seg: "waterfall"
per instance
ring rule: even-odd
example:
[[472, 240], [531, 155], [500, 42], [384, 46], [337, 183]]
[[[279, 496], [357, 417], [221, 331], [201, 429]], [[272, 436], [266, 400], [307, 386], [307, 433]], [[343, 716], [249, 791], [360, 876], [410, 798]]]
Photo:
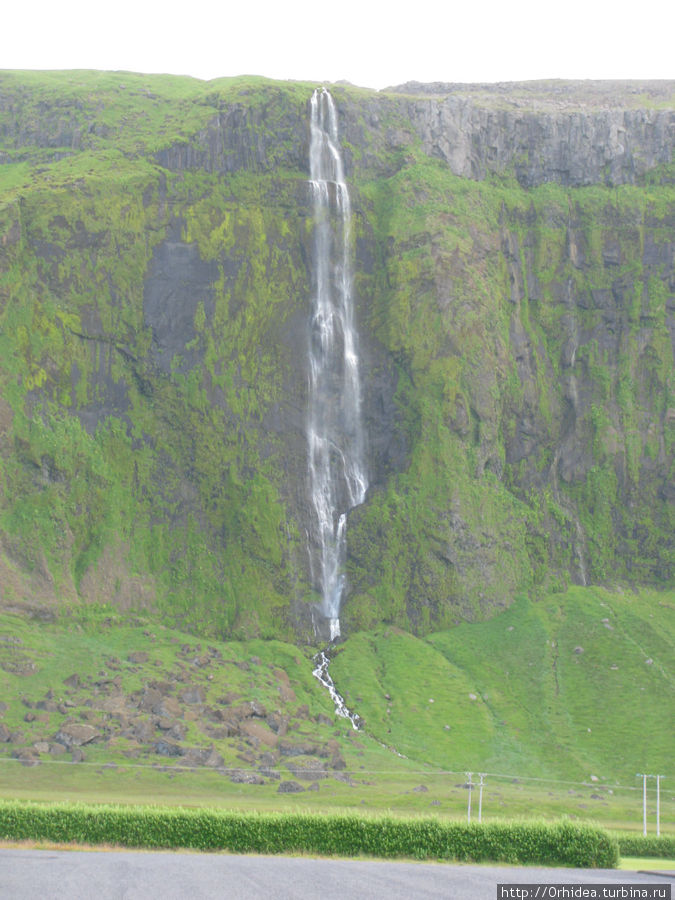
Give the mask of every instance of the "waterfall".
[[309, 163], [314, 224], [312, 304], [309, 340], [309, 393], [307, 426], [310, 503], [309, 553], [312, 582], [321, 595], [321, 614], [328, 622], [331, 642], [340, 634], [339, 614], [344, 586], [347, 515], [350, 510], [364, 501], [368, 484], [364, 461], [364, 448], [357, 340], [354, 323], [350, 252], [351, 206], [339, 144], [336, 108], [329, 92], [323, 88], [314, 91], [311, 102]]

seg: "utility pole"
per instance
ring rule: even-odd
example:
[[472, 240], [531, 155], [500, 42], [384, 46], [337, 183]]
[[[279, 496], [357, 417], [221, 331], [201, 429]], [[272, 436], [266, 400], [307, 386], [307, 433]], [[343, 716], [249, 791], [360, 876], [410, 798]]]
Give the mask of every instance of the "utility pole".
[[480, 780], [479, 787], [479, 805], [478, 820], [480, 824], [482, 821], [482, 801], [485, 773], [479, 773]]
[[637, 773], [636, 776], [643, 779], [643, 835], [647, 836], [647, 778], [656, 778], [656, 835], [660, 837], [660, 780], [666, 776], [660, 775]]
[[641, 773], [637, 773], [635, 777], [641, 777], [643, 780], [643, 835], [646, 836], [647, 834], [647, 778], [651, 777], [646, 774]]
[[660, 836], [660, 780], [666, 776], [660, 775], [656, 775], [656, 833], [657, 837]]
[[471, 822], [471, 805], [472, 781], [472, 772], [465, 772], [468, 779], [468, 792], [469, 790], [468, 798], [467, 821], [469, 825]]

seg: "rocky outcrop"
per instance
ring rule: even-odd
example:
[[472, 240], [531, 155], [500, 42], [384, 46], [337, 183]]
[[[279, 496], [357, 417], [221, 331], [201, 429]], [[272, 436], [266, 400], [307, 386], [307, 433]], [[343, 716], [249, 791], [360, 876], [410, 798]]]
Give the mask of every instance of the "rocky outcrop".
[[514, 174], [524, 188], [551, 182], [574, 187], [595, 184], [617, 185], [636, 183], [646, 172], [660, 164], [670, 164], [675, 146], [675, 114], [672, 108], [658, 108], [673, 99], [675, 82], [618, 83], [606, 82], [538, 82], [495, 85], [421, 85], [414, 83], [392, 88], [392, 92], [418, 95], [408, 105], [406, 114], [421, 139], [425, 152], [446, 161], [455, 175], [483, 180], [489, 173]]

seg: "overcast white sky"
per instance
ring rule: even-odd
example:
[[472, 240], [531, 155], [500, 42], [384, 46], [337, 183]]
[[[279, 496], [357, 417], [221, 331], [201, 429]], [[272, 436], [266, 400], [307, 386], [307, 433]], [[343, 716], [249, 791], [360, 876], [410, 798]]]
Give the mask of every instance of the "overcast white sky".
[[205, 79], [244, 74], [258, 74], [281, 79], [327, 81], [346, 80], [376, 89], [406, 81], [501, 81], [546, 78], [675, 78], [675, 4], [670, 0], [643, 0], [629, 4], [624, 0], [569, 0], [552, 4], [542, 0], [407, 0], [400, 4], [378, 0], [342, 0], [333, 3], [304, 0], [223, 0], [219, 3], [196, 1], [117, 0], [109, 4], [84, 0], [16, 0], [5, 5], [1, 18], [0, 68], [88, 68], [186, 74]]

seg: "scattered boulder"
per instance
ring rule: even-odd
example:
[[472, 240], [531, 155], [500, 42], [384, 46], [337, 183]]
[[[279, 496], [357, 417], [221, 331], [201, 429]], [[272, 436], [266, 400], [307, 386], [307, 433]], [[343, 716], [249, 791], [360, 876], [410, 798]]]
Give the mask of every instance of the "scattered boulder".
[[183, 748], [179, 745], [163, 739], [161, 739], [153, 744], [153, 748], [158, 755], [170, 757], [178, 757], [183, 756], [185, 752]]
[[155, 735], [155, 725], [151, 721], [143, 719], [137, 719], [132, 721], [132, 734], [135, 739], [141, 743], [151, 742]]
[[83, 751], [78, 747], [74, 747], [71, 752], [71, 759], [73, 763], [79, 763], [85, 761], [85, 756]]
[[279, 793], [295, 793], [302, 792], [306, 789], [296, 781], [282, 781], [279, 785], [277, 791]]
[[320, 785], [316, 782], [314, 782], [308, 786], [307, 790], [310, 791], [319, 791], [320, 789]]
[[310, 780], [323, 779], [328, 777], [328, 773], [324, 770], [323, 765], [319, 760], [312, 760], [302, 764], [289, 764], [288, 769], [295, 777], [304, 780]]
[[163, 699], [163, 695], [157, 689], [146, 686], [143, 691], [139, 701], [139, 709], [145, 712], [154, 712], [156, 708], [160, 705]]
[[206, 697], [204, 689], [201, 685], [191, 685], [182, 690], [179, 696], [182, 701], [188, 704], [200, 704], [205, 702]]
[[168, 696], [164, 696], [154, 708], [153, 711], [157, 714], [163, 717], [182, 717], [183, 713], [181, 705], [174, 697]]
[[[266, 784], [264, 779], [259, 773], [243, 770], [236, 770], [232, 772], [230, 779], [233, 783], [259, 785]], [[299, 785], [300, 790], [304, 790]]]
[[288, 725], [286, 718], [276, 713], [271, 713], [266, 720], [268, 727], [279, 736], [283, 736], [287, 733]]
[[580, 646], [576, 646], [573, 652], [578, 655], [579, 655], [583, 654], [584, 650], [584, 648]]
[[268, 746], [273, 747], [278, 743], [278, 736], [273, 732], [264, 724], [258, 721], [247, 719], [240, 722], [240, 732], [260, 743], [264, 743]]
[[72, 723], [63, 725], [53, 739], [62, 744], [68, 749], [85, 745], [102, 737], [101, 732], [92, 726], [87, 724]]
[[212, 748], [190, 748], [185, 751], [183, 758], [185, 764], [191, 766], [203, 766], [215, 768], [221, 768], [224, 764], [223, 757]]
[[426, 792], [428, 792], [428, 788], [425, 785], [421, 784], [414, 788], [413, 787], [413, 792], [421, 793]]
[[128, 661], [137, 664], [141, 664], [147, 662], [149, 658], [149, 654], [145, 651], [135, 651], [130, 653], [127, 657]]
[[24, 748], [14, 751], [12, 754], [12, 758], [19, 760], [24, 766], [35, 766], [39, 764], [39, 758], [34, 748]]
[[286, 671], [281, 669], [274, 669], [273, 674], [278, 683], [278, 688], [281, 699], [284, 703], [291, 703], [296, 701], [296, 696], [294, 691], [290, 685], [289, 677]]
[[10, 732], [6, 725], [0, 722], [0, 743], [6, 743], [10, 741]]
[[70, 676], [66, 678], [63, 682], [66, 686], [74, 688], [79, 688], [81, 684], [80, 676], [75, 673]]
[[48, 742], [44, 741], [38, 741], [33, 744], [33, 747], [37, 753], [41, 754], [45, 753], [45, 754], [49, 752], [50, 746]]
[[300, 756], [309, 756], [316, 755], [318, 748], [316, 743], [304, 741], [295, 743], [288, 740], [281, 740], [277, 745], [281, 755], [285, 757]]

